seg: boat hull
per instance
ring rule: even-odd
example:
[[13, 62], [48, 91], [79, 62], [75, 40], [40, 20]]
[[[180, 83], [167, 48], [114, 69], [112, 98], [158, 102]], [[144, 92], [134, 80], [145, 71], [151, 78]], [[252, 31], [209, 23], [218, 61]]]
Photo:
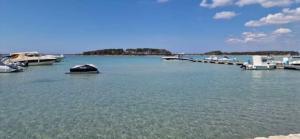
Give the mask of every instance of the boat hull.
[[47, 65], [51, 65], [55, 63], [55, 59], [46, 59], [44, 60], [35, 60], [21, 61], [16, 61], [14, 62], [19, 62], [28, 63], [28, 66], [32, 66]]
[[8, 66], [2, 66], [4, 65], [0, 66], [0, 73], [7, 73], [18, 72], [23, 71], [21, 69], [17, 69], [11, 68]]
[[244, 67], [244, 69], [249, 70], [272, 70], [276, 69], [276, 66], [275, 65], [263, 66], [258, 66], [248, 65], [246, 65], [241, 67]]
[[32, 62], [28, 61], [28, 65], [30, 66], [34, 66], [45, 65], [51, 65], [55, 63], [55, 60], [50, 60], [52, 61], [30, 61]]
[[101, 72], [97, 71], [91, 71], [87, 72], [68, 72], [65, 74], [99, 74]]
[[284, 69], [295, 70], [300, 70], [300, 65], [288, 65], [284, 66]]
[[256, 70], [272, 70], [276, 68], [276, 66], [255, 66]]

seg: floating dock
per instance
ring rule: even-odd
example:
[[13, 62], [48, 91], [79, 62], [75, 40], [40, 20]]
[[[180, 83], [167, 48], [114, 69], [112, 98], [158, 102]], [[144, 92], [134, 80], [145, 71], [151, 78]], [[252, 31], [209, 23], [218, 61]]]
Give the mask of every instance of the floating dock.
[[[235, 65], [240, 66], [244, 65], [244, 62], [240, 61], [228, 61], [214, 60], [198, 59], [188, 58], [184, 58], [180, 57], [182, 58], [178, 58], [175, 60], [188, 61], [192, 62], [207, 63], [214, 64], [231, 65]], [[286, 65], [283, 63], [279, 61], [276, 61], [275, 65], [275, 69], [281, 69], [296, 70], [300, 70], [300, 64], [299, 66], [297, 65]]]
[[243, 62], [237, 61], [235, 62], [231, 61], [233, 62], [229, 61], [212, 61], [208, 60], [194, 59], [189, 59], [189, 61], [194, 62], [205, 63], [218, 64], [233, 65], [243, 65]]

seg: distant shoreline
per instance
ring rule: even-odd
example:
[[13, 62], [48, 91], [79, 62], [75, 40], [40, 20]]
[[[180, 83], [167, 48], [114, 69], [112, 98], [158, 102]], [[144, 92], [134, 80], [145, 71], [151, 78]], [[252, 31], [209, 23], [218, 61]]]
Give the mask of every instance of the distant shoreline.
[[148, 48], [144, 48], [126, 49], [121, 48], [117, 49], [105, 49], [89, 51], [83, 52], [82, 55], [142, 55], [172, 55], [172, 52], [165, 49]]
[[[178, 55], [183, 53], [172, 53], [171, 51], [164, 49], [143, 48], [138, 48], [136, 49], [129, 49], [130, 51], [125, 50], [121, 49], [108, 49], [99, 50], [82, 52], [83, 53], [76, 53], [72, 54], [68, 53], [63, 55], [72, 55], [91, 56], [155, 56], [174, 55]], [[297, 51], [255, 51], [235, 52], [231, 52], [213, 51], [209, 51], [211, 52], [201, 53], [184, 53], [184, 55], [279, 55], [277, 56], [284, 55], [300, 55], [300, 53]], [[10, 54], [1, 54], [0, 52], [0, 57], [3, 56], [7, 56]], [[136, 50], [140, 49], [140, 51], [139, 52]]]
[[[164, 49], [144, 48], [137, 48], [135, 49], [106, 49], [90, 51], [83, 52], [81, 55], [107, 55], [111, 56], [114, 55], [121, 55], [138, 56], [157, 55], [157, 56], [168, 55], [177, 55], [180, 53], [172, 53], [171, 51]], [[211, 52], [201, 53], [187, 53], [183, 55], [299, 55], [299, 52], [295, 51], [255, 51], [235, 52], [231, 52], [213, 51], [209, 51]]]

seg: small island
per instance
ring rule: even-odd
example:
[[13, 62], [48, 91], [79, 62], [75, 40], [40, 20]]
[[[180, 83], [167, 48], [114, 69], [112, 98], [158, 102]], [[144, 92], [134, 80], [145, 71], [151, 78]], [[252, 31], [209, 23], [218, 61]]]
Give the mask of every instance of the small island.
[[104, 49], [100, 50], [88, 51], [81, 53], [84, 55], [172, 55], [172, 52], [169, 51], [165, 49], [146, 48], [144, 48], [128, 49], [124, 49], [120, 48], [122, 49]]

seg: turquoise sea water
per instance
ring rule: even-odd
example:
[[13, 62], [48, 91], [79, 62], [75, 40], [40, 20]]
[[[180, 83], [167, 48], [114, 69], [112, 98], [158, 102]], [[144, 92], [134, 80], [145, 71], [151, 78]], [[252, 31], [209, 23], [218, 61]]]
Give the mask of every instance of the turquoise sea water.
[[[238, 66], [219, 65], [200, 63], [162, 61], [159, 57], [111, 56], [68, 56], [64, 62], [49, 66], [29, 67], [25, 72], [10, 74], [0, 74], [0, 139], [67, 139], [92, 139], [96, 138], [103, 139], [136, 139], [176, 138], [203, 139], [240, 139], [281, 134], [300, 133], [300, 72], [280, 70], [268, 71], [243, 71]], [[98, 66], [102, 73], [98, 75], [64, 75], [73, 64], [92, 63]]]

